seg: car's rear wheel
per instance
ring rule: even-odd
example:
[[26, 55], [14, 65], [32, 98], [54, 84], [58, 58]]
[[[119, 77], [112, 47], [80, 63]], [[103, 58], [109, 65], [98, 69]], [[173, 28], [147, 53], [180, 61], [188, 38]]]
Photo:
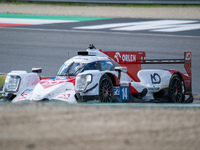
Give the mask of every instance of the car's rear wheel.
[[183, 103], [185, 98], [184, 92], [184, 88], [183, 81], [177, 74], [173, 74], [175, 75], [172, 75], [169, 86], [169, 102], [176, 103]]
[[102, 102], [112, 102], [114, 92], [113, 85], [112, 81], [108, 75], [104, 74], [101, 78], [100, 80], [99, 89], [99, 101]]

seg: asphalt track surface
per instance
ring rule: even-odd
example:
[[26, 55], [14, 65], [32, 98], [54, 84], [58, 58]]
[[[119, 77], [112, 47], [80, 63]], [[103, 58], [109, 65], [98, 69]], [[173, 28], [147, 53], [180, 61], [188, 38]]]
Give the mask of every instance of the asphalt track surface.
[[[42, 67], [43, 71], [42, 76], [55, 76], [60, 67], [67, 59], [77, 55], [77, 51], [87, 49], [88, 45], [92, 43], [98, 48], [104, 50], [127, 51], [131, 50], [138, 51], [145, 51], [147, 58], [179, 58], [183, 58], [184, 51], [192, 51], [192, 64], [193, 94], [200, 94], [199, 86], [200, 84], [199, 78], [200, 72], [199, 66], [200, 60], [200, 54], [199, 50], [200, 44], [200, 30], [192, 30], [188, 31], [167, 33], [161, 32], [154, 32], [145, 30], [132, 32], [126, 31], [114, 31], [109, 29], [93, 30], [82, 30], [74, 28], [75, 27], [114, 23], [122, 23], [144, 21], [153, 21], [151, 20], [140, 19], [112, 18], [114, 19], [109, 19], [94, 21], [87, 21], [71, 23], [62, 23], [41, 25], [14, 27], [8, 27], [0, 28], [0, 73], [7, 73], [13, 70], [25, 70], [30, 72], [32, 67]], [[153, 69], [157, 68], [166, 69], [177, 69], [184, 72], [184, 66], [179, 64], [175, 65], [147, 65], [143, 66], [143, 69], [149, 68]]]

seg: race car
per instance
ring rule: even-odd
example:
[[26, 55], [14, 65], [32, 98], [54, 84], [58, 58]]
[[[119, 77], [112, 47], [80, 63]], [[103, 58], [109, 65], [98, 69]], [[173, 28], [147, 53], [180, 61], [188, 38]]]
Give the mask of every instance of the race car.
[[[103, 51], [100, 49], [95, 48], [95, 46], [91, 44], [87, 50], [78, 52], [78, 56], [72, 57], [63, 64], [55, 77], [41, 78], [40, 74], [43, 70], [40, 68], [33, 68], [31, 73], [27, 73], [26, 71], [12, 71], [8, 73], [5, 82], [2, 93], [2, 100], [15, 102], [28, 101], [36, 102], [37, 101], [62, 101], [70, 103], [85, 102], [126, 102], [130, 103], [135, 102], [160, 102], [183, 103], [189, 103], [193, 102], [192, 90], [191, 67], [191, 52], [184, 52], [184, 59], [161, 59], [147, 60], [146, 55], [144, 51]], [[173, 63], [183, 63], [187, 73], [182, 73], [176, 70], [150, 69], [141, 69], [141, 65], [146, 64], [170, 64]]]

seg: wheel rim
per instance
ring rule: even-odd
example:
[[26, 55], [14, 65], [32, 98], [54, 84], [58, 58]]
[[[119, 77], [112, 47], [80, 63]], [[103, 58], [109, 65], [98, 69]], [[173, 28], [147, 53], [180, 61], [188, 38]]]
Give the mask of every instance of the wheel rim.
[[112, 88], [112, 84], [109, 79], [104, 78], [101, 83], [100, 88], [100, 92], [99, 90], [100, 94], [99, 93], [100, 97], [101, 102], [111, 102], [112, 100], [113, 92]]
[[182, 89], [182, 85], [181, 81], [177, 78], [173, 78], [175, 79], [172, 81], [171, 89], [170, 93], [171, 91], [171, 98], [174, 103], [181, 103], [182, 101], [182, 94], [183, 96]]

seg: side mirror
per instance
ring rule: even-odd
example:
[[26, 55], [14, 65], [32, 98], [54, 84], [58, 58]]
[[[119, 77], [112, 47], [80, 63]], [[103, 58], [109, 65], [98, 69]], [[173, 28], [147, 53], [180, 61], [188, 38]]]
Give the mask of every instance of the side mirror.
[[37, 73], [42, 73], [42, 68], [32, 68], [32, 72]]
[[115, 71], [118, 71], [118, 77], [120, 80], [121, 76], [121, 72], [122, 72], [126, 73], [127, 71], [127, 67], [115, 67]]
[[127, 67], [115, 67], [115, 71], [117, 71], [120, 72], [118, 71], [126, 73], [127, 71]]

